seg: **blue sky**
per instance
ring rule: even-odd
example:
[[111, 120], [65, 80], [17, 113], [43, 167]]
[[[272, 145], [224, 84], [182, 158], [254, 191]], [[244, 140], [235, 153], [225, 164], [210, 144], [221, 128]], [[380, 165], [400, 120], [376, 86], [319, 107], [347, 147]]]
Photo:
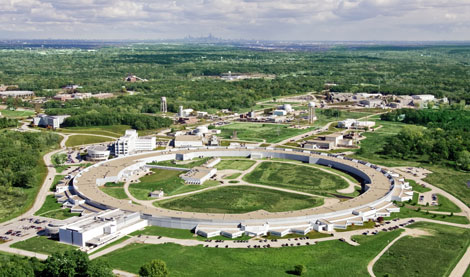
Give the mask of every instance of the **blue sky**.
[[0, 0], [0, 38], [5, 39], [28, 38], [77, 39], [166, 39], [181, 38], [188, 35], [197, 36], [205, 36], [211, 32], [214, 36], [230, 39], [297, 40], [470, 40], [470, 0], [289, 0], [140, 0], [136, 1], [122, 0]]

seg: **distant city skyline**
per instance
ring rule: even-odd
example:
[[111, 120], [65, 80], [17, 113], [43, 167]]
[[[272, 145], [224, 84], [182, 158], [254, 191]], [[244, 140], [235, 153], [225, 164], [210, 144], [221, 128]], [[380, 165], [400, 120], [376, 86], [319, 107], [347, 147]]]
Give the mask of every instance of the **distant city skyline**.
[[210, 34], [216, 37], [227, 39], [310, 41], [432, 41], [463, 41], [470, 40], [470, 0], [327, 0], [323, 1], [307, 0], [192, 0], [140, 0], [136, 1], [120, 0], [0, 0], [0, 11], [3, 15], [0, 19], [0, 39], [69, 39], [122, 40], [151, 40], [180, 39], [188, 36], [204, 37]]

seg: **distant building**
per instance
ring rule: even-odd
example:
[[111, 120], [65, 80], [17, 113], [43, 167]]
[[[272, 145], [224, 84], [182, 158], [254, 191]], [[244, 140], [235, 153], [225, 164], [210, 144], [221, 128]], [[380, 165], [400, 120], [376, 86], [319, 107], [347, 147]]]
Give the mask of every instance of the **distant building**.
[[181, 117], [178, 119], [178, 123], [181, 124], [194, 124], [198, 122], [198, 119], [195, 117]]
[[174, 147], [202, 147], [203, 145], [202, 138], [198, 136], [192, 135], [182, 135], [180, 136], [176, 136], [173, 142]]
[[124, 156], [132, 154], [143, 151], [153, 151], [156, 147], [156, 137], [138, 137], [137, 130], [126, 130], [125, 135], [121, 137], [115, 142], [114, 147], [114, 151], [116, 156]]
[[435, 96], [433, 95], [427, 94], [423, 94], [425, 95], [413, 95], [412, 98], [417, 100], [426, 101], [426, 102], [429, 101], [433, 101], [435, 100]]
[[105, 146], [92, 146], [87, 148], [87, 157], [86, 155], [87, 160], [92, 161], [104, 161], [108, 159], [110, 154], [110, 150]]
[[384, 102], [380, 99], [364, 99], [366, 100], [361, 100], [360, 103], [361, 104], [367, 107], [373, 108], [380, 107], [383, 103]]
[[287, 111], [285, 110], [274, 110], [273, 113], [274, 116], [285, 116], [287, 115]]
[[3, 98], [13, 97], [14, 98], [29, 98], [34, 96], [34, 92], [32, 91], [0, 91], [0, 97]]
[[353, 119], [344, 119], [346, 120], [339, 121], [337, 126], [340, 128], [346, 128], [346, 129], [354, 127], [359, 128], [371, 128], [375, 126], [375, 122], [373, 121], [360, 121]]
[[60, 125], [64, 122], [66, 118], [70, 117], [70, 115], [62, 115], [50, 116], [43, 114], [41, 114], [34, 118], [33, 119], [33, 125], [36, 126], [47, 127], [55, 129], [60, 128]]
[[149, 80], [145, 79], [144, 79], [132, 74], [129, 74], [128, 76], [124, 78], [124, 81], [129, 82], [136, 82], [138, 81], [145, 82]]

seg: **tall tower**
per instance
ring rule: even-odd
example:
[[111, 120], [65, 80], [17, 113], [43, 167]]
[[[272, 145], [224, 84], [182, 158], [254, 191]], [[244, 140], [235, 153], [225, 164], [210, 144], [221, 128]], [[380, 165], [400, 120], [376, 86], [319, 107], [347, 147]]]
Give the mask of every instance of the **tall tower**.
[[167, 102], [166, 97], [161, 97], [161, 106], [160, 111], [163, 113], [167, 113]]
[[179, 106], [178, 116], [181, 117], [183, 117], [184, 116], [183, 107], [184, 106]]
[[309, 102], [308, 107], [308, 122], [309, 124], [313, 124], [313, 123], [317, 118], [315, 114], [315, 102]]

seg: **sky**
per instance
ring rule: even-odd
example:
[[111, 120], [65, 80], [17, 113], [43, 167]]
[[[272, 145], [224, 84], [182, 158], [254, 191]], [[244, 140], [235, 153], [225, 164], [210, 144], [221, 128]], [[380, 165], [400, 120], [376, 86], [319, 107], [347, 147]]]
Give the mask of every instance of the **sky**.
[[0, 39], [69, 39], [144, 40], [177, 39], [190, 35], [194, 37], [213, 35], [220, 38], [229, 39], [325, 41], [359, 41], [369, 40], [392, 41], [417, 41], [470, 40], [470, 0], [279, 0], [97, 0], [0, 0]]

